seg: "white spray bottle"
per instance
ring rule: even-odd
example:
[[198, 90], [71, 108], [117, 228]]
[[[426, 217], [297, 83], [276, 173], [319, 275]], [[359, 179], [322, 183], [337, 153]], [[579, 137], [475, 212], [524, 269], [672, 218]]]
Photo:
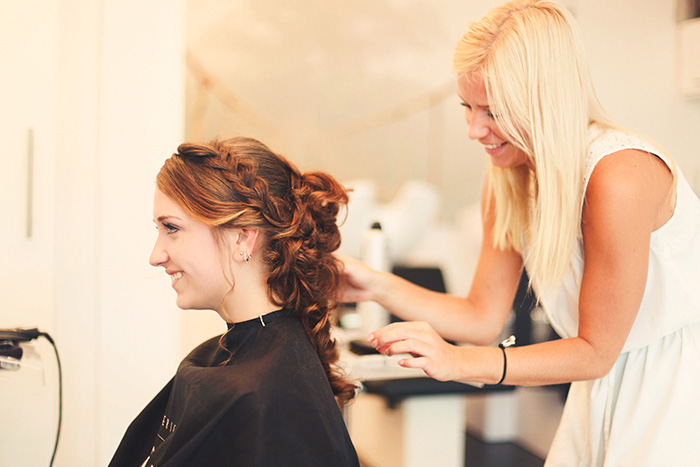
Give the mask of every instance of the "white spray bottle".
[[[383, 231], [379, 222], [374, 222], [371, 227], [364, 233], [361, 248], [361, 261], [376, 270], [386, 272], [389, 268], [389, 264], [387, 252], [387, 238]], [[370, 301], [357, 303], [357, 309], [361, 322], [361, 329], [365, 335], [377, 329], [389, 324], [390, 318], [388, 311], [376, 302]]]

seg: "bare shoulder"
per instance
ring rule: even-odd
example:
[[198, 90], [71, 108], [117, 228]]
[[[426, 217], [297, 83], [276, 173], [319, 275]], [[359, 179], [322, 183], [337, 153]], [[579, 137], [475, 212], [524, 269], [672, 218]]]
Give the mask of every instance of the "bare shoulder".
[[673, 214], [673, 199], [672, 195], [673, 176], [667, 165], [655, 155], [635, 149], [627, 149], [607, 155], [597, 164], [591, 176], [586, 192], [584, 210], [584, 223], [592, 217], [602, 216], [609, 221], [619, 220], [628, 222], [633, 219], [636, 227], [648, 228], [650, 232], [664, 224]]

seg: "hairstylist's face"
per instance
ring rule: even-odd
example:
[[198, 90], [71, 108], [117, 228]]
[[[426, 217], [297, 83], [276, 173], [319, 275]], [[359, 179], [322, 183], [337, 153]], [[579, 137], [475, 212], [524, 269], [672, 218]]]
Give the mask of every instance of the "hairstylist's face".
[[224, 271], [229, 271], [229, 264], [215, 240], [211, 228], [190, 218], [179, 205], [156, 188], [154, 200], [154, 219], [158, 232], [156, 243], [149, 259], [150, 265], [163, 267], [171, 279], [173, 287], [177, 294], [177, 306], [182, 309], [209, 309], [221, 312], [222, 299], [232, 286]]
[[502, 134], [492, 113], [488, 102], [486, 90], [482, 79], [466, 75], [459, 75], [458, 80], [458, 94], [465, 108], [465, 119], [468, 126], [468, 135], [470, 139], [476, 140], [483, 145], [493, 164], [498, 167], [507, 168], [519, 166], [524, 164], [529, 165], [529, 160], [524, 152], [509, 142]]

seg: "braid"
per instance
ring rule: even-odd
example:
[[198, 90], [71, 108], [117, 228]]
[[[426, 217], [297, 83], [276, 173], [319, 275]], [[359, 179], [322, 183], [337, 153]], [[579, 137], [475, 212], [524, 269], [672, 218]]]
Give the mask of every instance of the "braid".
[[331, 337], [331, 313], [337, 306], [337, 294], [340, 284], [340, 262], [331, 254], [340, 246], [340, 234], [336, 222], [341, 205], [346, 205], [348, 198], [345, 189], [329, 175], [321, 172], [312, 172], [302, 175], [294, 173], [290, 197], [293, 213], [289, 228], [269, 237], [268, 261], [272, 266], [268, 282], [272, 297], [284, 297], [282, 305], [297, 311], [301, 321], [318, 354], [330, 383], [339, 402], [343, 405], [354, 397], [356, 387], [347, 381], [335, 365], [339, 357], [335, 342]]
[[192, 218], [212, 227], [216, 233], [232, 227], [258, 229], [268, 238], [261, 255], [269, 270], [268, 282], [270, 301], [295, 313], [315, 348], [336, 398], [342, 406], [355, 395], [355, 386], [346, 380], [336, 364], [338, 359], [337, 345], [331, 337], [331, 313], [335, 310], [340, 282], [340, 263], [332, 254], [340, 245], [340, 234], [336, 221], [339, 211], [348, 201], [346, 190], [331, 176], [322, 172], [300, 173], [295, 166], [260, 142], [249, 138], [235, 138], [206, 145], [182, 144], [174, 156], [167, 160], [158, 177], [158, 186], [161, 191], [178, 202]]

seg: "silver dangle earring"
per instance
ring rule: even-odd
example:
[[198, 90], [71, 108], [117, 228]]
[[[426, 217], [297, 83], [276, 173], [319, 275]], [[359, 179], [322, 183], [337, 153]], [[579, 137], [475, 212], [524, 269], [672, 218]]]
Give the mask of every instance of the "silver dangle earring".
[[238, 253], [242, 256], [244, 256], [244, 262], [247, 263], [249, 262], [252, 257], [252, 254], [248, 253], [245, 253], [245, 255], [242, 251]]
[[242, 251], [238, 253], [242, 256], [244, 256], [244, 262], [247, 263], [251, 260], [253, 256], [252, 254], [248, 252], [244, 255], [244, 251], [243, 253]]

